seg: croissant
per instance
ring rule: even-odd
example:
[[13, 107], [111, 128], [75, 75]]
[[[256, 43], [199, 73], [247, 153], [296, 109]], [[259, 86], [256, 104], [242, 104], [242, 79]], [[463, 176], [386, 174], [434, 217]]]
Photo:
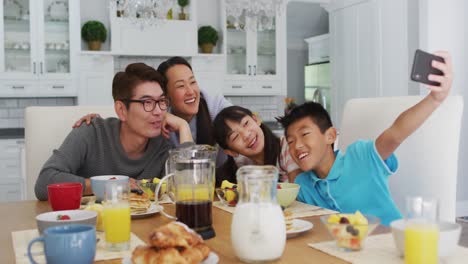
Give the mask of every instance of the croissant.
[[149, 246], [139, 246], [135, 248], [132, 254], [132, 263], [137, 264], [188, 264], [189, 262], [183, 257], [181, 255], [178, 250], [174, 248], [160, 249], [156, 249]]
[[203, 242], [202, 238], [198, 235], [194, 233], [188, 231], [185, 227], [173, 222], [158, 228], [154, 229], [150, 234], [150, 245], [159, 248], [179, 247], [186, 248]]
[[208, 257], [210, 250], [206, 245], [202, 244], [198, 244], [193, 247], [188, 248], [184, 249], [180, 252], [182, 257], [189, 263], [191, 264], [195, 264], [199, 263]]
[[132, 263], [137, 264], [158, 264], [162, 263], [173, 264], [198, 264], [208, 257], [210, 253], [210, 248], [204, 244], [203, 240], [199, 235], [180, 224], [173, 222], [154, 229], [150, 232], [149, 245], [143, 246], [139, 246], [132, 252]]

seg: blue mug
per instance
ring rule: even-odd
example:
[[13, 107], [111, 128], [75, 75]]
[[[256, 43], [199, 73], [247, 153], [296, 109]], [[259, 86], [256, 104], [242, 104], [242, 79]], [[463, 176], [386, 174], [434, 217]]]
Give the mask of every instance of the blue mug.
[[28, 256], [31, 263], [36, 263], [33, 258], [31, 252], [32, 245], [36, 242], [42, 242], [44, 245], [44, 251], [47, 264], [54, 264], [65, 263], [69, 264], [78, 263], [82, 264], [93, 263], [94, 261], [96, 250], [96, 232], [95, 227], [90, 225], [70, 224], [71, 225], [55, 226], [45, 229], [43, 235], [30, 241], [28, 248]]

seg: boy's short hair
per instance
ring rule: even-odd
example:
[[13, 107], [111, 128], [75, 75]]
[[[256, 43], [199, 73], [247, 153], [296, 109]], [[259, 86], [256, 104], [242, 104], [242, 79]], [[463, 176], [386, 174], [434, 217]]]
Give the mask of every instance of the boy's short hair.
[[154, 82], [158, 83], [165, 92], [166, 80], [163, 75], [154, 69], [154, 68], [143, 63], [132, 63], [127, 66], [124, 71], [118, 72], [114, 77], [112, 85], [112, 93], [114, 101], [123, 101], [127, 99], [132, 99], [134, 89], [140, 84], [144, 82]]
[[321, 133], [325, 133], [327, 129], [333, 126], [329, 113], [327, 111], [321, 104], [313, 102], [307, 102], [303, 104], [293, 108], [290, 113], [282, 117], [276, 119], [281, 123], [285, 130], [285, 134], [287, 137], [287, 130], [290, 125], [301, 119], [308, 117], [319, 127]]

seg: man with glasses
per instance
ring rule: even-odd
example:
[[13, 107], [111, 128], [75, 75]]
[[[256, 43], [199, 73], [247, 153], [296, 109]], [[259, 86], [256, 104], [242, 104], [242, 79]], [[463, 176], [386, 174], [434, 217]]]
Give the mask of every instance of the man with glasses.
[[112, 90], [114, 101], [114, 107], [118, 118], [95, 118], [89, 126], [85, 125], [72, 130], [59, 148], [55, 150], [43, 167], [36, 182], [35, 189], [36, 197], [40, 200], [48, 200], [47, 188], [48, 184], [64, 182], [82, 182], [84, 195], [92, 193], [89, 177], [99, 175], [128, 175], [133, 183], [137, 179], [160, 177], [164, 175], [164, 163], [168, 156], [168, 152], [173, 146], [167, 139], [161, 136], [161, 131], [178, 131], [181, 136], [180, 143], [193, 142], [188, 123], [184, 120], [167, 112], [169, 101], [164, 94], [162, 89], [166, 83], [164, 77], [153, 68], [142, 63], [135, 63], [127, 66], [124, 72], [118, 72], [113, 79]]

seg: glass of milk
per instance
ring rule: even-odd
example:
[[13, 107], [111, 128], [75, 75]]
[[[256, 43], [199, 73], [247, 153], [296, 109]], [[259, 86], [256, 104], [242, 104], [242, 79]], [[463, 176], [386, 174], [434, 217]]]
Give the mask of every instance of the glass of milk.
[[278, 176], [278, 169], [273, 166], [269, 165], [267, 166], [243, 166], [237, 172], [237, 177], [239, 196], [239, 200], [234, 213], [231, 228], [231, 237], [234, 250], [241, 261], [249, 263], [257, 263], [273, 261], [280, 258], [284, 250], [286, 241], [286, 230], [284, 217], [281, 208], [277, 202], [276, 195]]

